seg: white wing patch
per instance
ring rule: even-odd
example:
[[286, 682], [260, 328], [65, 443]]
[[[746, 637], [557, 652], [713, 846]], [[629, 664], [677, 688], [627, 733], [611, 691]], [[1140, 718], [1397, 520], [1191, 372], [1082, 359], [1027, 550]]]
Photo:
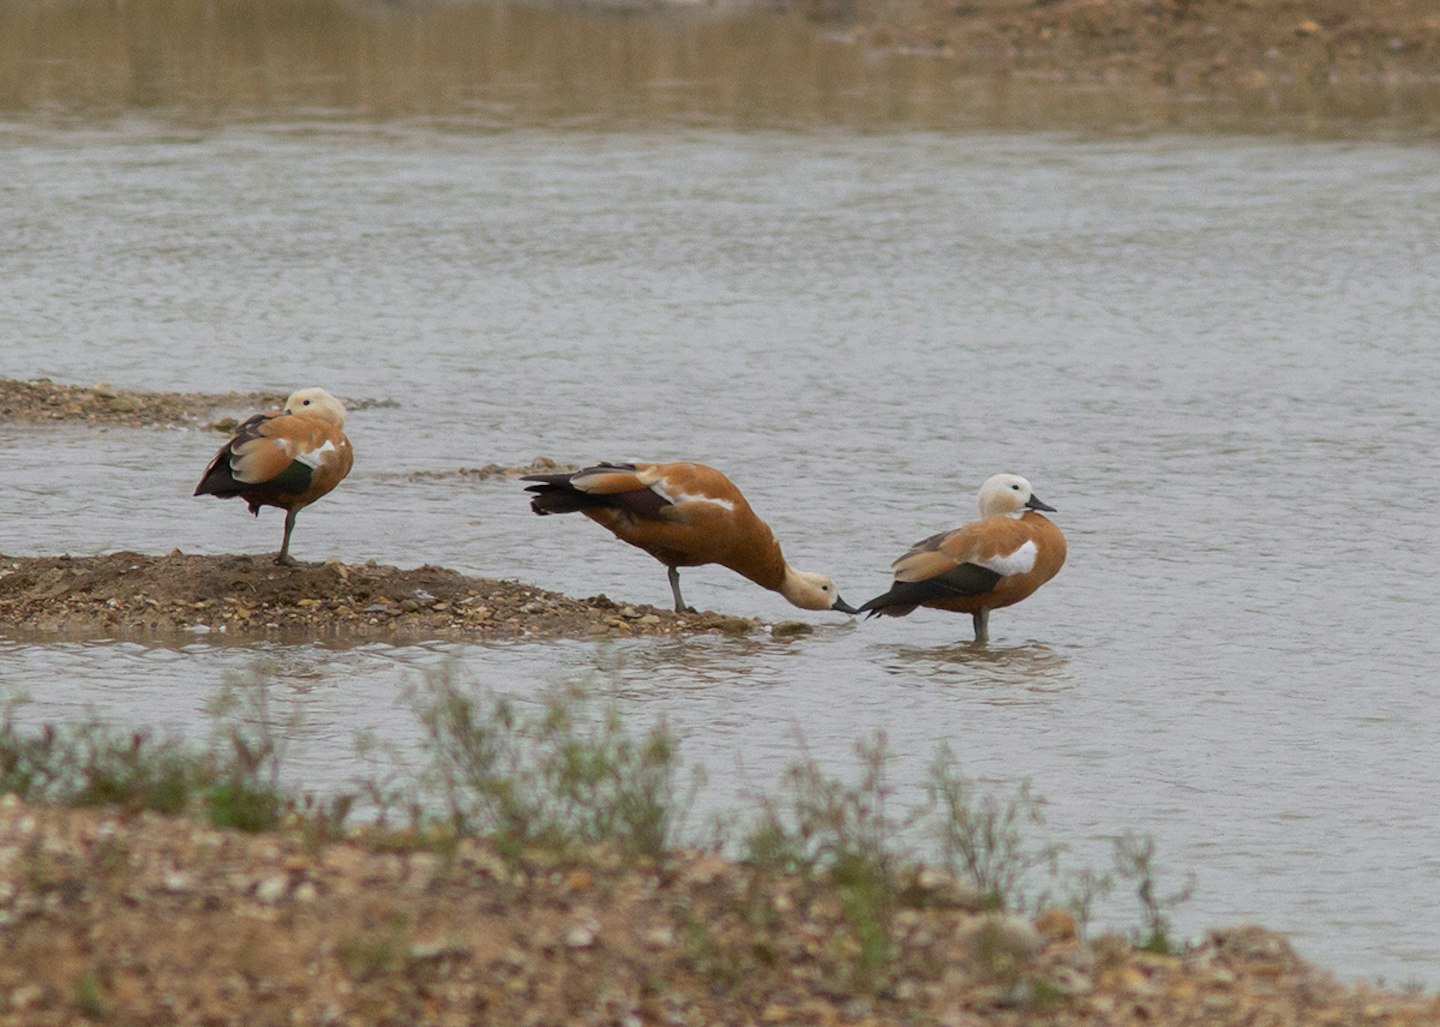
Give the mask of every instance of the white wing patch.
[[1003, 577], [1026, 573], [1034, 567], [1038, 552], [1035, 542], [1028, 539], [1024, 544], [1009, 554], [995, 556], [985, 560], [976, 560], [972, 562], [998, 573]]
[[296, 454], [294, 459], [314, 469], [318, 467], [326, 461], [324, 455], [328, 452], [334, 452], [336, 448], [331, 440], [327, 439], [323, 445], [317, 449]]
[[713, 504], [732, 512], [736, 509], [732, 501], [701, 494], [690, 494], [678, 491], [671, 493], [666, 491], [662, 486], [663, 482], [656, 482], [649, 487], [673, 506], [688, 502], [704, 502]]

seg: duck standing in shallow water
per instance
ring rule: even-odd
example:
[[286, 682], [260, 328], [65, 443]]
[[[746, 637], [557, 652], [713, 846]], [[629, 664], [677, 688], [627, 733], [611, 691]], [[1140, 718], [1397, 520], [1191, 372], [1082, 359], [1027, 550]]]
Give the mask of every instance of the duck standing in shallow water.
[[954, 530], [925, 538], [892, 564], [895, 579], [890, 591], [863, 604], [859, 609], [873, 616], [906, 616], [918, 606], [972, 614], [976, 643], [987, 642], [989, 610], [1019, 603], [1056, 575], [1066, 559], [1066, 540], [1058, 527], [1038, 511], [1055, 511], [1035, 496], [1030, 482], [1013, 474], [996, 474], [985, 482], [978, 494], [981, 519]]
[[676, 612], [688, 612], [680, 592], [678, 568], [715, 563], [726, 567], [765, 588], [780, 593], [792, 604], [803, 609], [857, 612], [840, 598], [836, 585], [826, 576], [796, 570], [787, 563], [768, 525], [754, 513], [742, 494], [724, 474], [706, 465], [688, 462], [654, 464], [600, 464], [571, 473], [526, 475], [533, 512], [543, 515], [580, 511], [626, 542], [644, 550], [667, 567]]
[[260, 506], [271, 505], [286, 510], [282, 546], [275, 562], [293, 566], [288, 550], [297, 513], [332, 490], [351, 471], [354, 450], [343, 431], [346, 413], [342, 403], [322, 388], [299, 389], [286, 400], [283, 412], [255, 414], [240, 425], [231, 439], [214, 455], [193, 495], [213, 495], [223, 498], [241, 497], [247, 501], [251, 513], [258, 517]]

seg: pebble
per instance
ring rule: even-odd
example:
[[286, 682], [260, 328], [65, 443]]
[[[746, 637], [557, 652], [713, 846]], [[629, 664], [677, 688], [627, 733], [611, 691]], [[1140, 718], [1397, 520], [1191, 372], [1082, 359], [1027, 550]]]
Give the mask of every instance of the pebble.
[[40, 1002], [44, 997], [44, 988], [37, 984], [28, 984], [16, 988], [10, 995], [10, 1006], [18, 1012], [26, 1010]]
[[1074, 916], [1066, 910], [1056, 907], [1051, 907], [1036, 917], [1034, 925], [1045, 937], [1054, 940], [1072, 940], [1077, 937], [1078, 929]]
[[1028, 919], [1011, 914], [987, 914], [971, 918], [958, 930], [959, 939], [973, 960], [984, 963], [991, 963], [1005, 957], [1024, 963], [1028, 961], [1045, 947], [1045, 938]]
[[592, 923], [575, 925], [566, 932], [564, 940], [567, 947], [574, 949], [587, 949], [596, 945], [598, 937], [598, 927]]
[[285, 895], [289, 888], [289, 875], [275, 875], [263, 879], [254, 886], [254, 898], [263, 904], [271, 905], [280, 901]]

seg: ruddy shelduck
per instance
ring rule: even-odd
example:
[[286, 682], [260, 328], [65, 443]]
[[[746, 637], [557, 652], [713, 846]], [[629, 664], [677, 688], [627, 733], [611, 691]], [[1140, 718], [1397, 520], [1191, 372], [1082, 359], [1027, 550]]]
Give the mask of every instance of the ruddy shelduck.
[[789, 565], [768, 525], [755, 514], [743, 495], [725, 475], [711, 467], [693, 462], [600, 464], [569, 473], [529, 475], [532, 510], [541, 515], [581, 512], [626, 542], [645, 551], [667, 567], [676, 612], [688, 612], [680, 591], [679, 567], [719, 564], [767, 589], [778, 592], [792, 604], [803, 609], [857, 612], [840, 598], [835, 582], [823, 575], [799, 571]]
[[1057, 574], [1066, 559], [1066, 540], [1058, 527], [1038, 511], [1055, 511], [1037, 497], [1027, 479], [1011, 474], [997, 474], [988, 479], [977, 494], [981, 519], [954, 530], [925, 538], [892, 564], [895, 579], [889, 591], [863, 604], [859, 609], [873, 616], [906, 616], [918, 606], [972, 614], [976, 643], [987, 642], [989, 611], [1021, 602]]
[[213, 495], [223, 498], [241, 497], [247, 501], [251, 513], [258, 517], [260, 506], [271, 505], [286, 510], [282, 545], [276, 563], [294, 565], [288, 551], [297, 513], [331, 491], [350, 471], [354, 460], [351, 444], [343, 431], [346, 414], [343, 403], [321, 388], [300, 389], [288, 397], [282, 412], [256, 414], [240, 424], [232, 438], [214, 455], [193, 495]]

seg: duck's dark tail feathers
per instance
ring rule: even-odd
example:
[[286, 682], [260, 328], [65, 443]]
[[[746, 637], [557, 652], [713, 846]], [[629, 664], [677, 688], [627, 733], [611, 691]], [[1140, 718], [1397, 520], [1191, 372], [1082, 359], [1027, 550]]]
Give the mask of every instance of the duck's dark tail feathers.
[[559, 514], [575, 512], [601, 504], [569, 484], [573, 473], [555, 473], [524, 476], [521, 480], [537, 483], [526, 487], [526, 491], [532, 493], [531, 508], [537, 515]]
[[903, 593], [908, 587], [908, 583], [899, 583], [888, 592], [863, 603], [855, 612], [866, 614], [868, 619], [878, 616], [892, 616], [897, 617], [906, 616], [919, 606], [919, 600], [911, 600]]

